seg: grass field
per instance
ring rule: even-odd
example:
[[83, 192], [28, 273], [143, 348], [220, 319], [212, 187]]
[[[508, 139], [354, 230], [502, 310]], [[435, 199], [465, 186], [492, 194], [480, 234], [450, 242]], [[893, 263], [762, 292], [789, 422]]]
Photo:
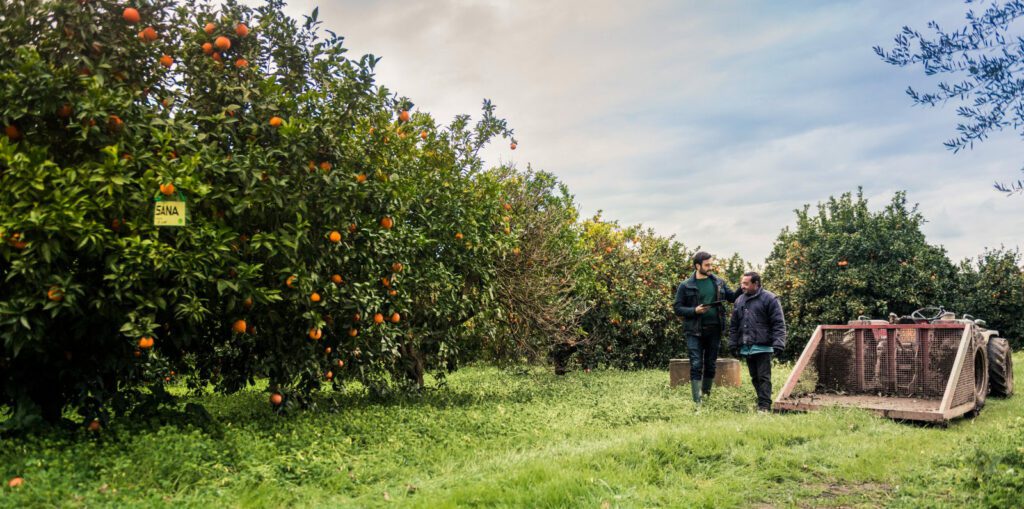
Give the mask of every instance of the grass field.
[[[688, 400], [688, 390], [670, 390], [666, 371], [598, 371], [557, 377], [542, 369], [519, 373], [491, 367], [469, 367], [452, 375], [447, 389], [430, 391], [422, 397], [375, 403], [357, 395], [323, 394], [317, 410], [281, 417], [270, 412], [265, 393], [257, 390], [231, 396], [205, 395], [185, 399], [205, 406], [216, 419], [217, 426], [112, 424], [95, 437], [89, 431], [4, 440], [0, 456], [2, 479], [23, 476], [21, 488], [0, 488], [0, 506], [7, 507], [469, 507], [1023, 507], [1024, 499], [1024, 394], [1006, 400], [992, 399], [978, 418], [958, 420], [946, 429], [903, 424], [877, 418], [858, 411], [833, 411], [810, 414], [760, 415], [753, 413], [753, 392], [746, 378], [740, 389], [719, 389], [699, 411]], [[788, 367], [774, 367], [776, 390], [788, 373]], [[1024, 355], [1017, 354], [1018, 377]]]

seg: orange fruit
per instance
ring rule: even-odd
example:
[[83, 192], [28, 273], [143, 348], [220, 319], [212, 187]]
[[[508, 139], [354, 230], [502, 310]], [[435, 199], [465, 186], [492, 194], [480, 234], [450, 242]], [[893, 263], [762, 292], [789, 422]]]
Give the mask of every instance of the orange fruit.
[[159, 189], [161, 193], [167, 196], [173, 195], [175, 191], [175, 187], [173, 183], [168, 183], [166, 184], [161, 184]]
[[504, 203], [503, 206], [504, 210], [508, 211], [512, 208], [511, 204], [508, 203]]
[[321, 162], [319, 166], [322, 170], [326, 172], [331, 170], [332, 169], [332, 165], [330, 162], [324, 161], [325, 162]]
[[391, 283], [389, 279], [390, 278], [385, 277], [383, 278], [381, 278], [381, 282], [384, 287], [390, 287]]
[[63, 293], [62, 289], [56, 286], [52, 286], [47, 292], [47, 296], [50, 301], [58, 302], [62, 301], [63, 297]]
[[342, 237], [340, 232], [336, 231], [338, 230], [334, 230], [329, 233], [329, 240], [333, 243], [338, 243], [340, 242]]
[[247, 60], [243, 58], [238, 58], [234, 64], [236, 68], [242, 69], [247, 68], [249, 64]]
[[145, 42], [153, 42], [158, 38], [158, 34], [154, 28], [150, 26], [142, 30], [139, 34], [139, 38]]
[[397, 290], [396, 290], [393, 289], [388, 292], [390, 296], [395, 297], [393, 296], [397, 296], [398, 293]]
[[57, 113], [58, 117], [63, 118], [67, 118], [71, 116], [72, 112], [72, 106], [66, 103], [58, 108]]
[[236, 34], [240, 37], [245, 37], [249, 34], [249, 30], [247, 26], [243, 23], [239, 23], [235, 29]]
[[384, 321], [384, 316], [380, 313], [376, 313], [374, 316], [374, 323], [377, 324], [382, 324]]
[[340, 368], [344, 366], [344, 364], [343, 360], [339, 359], [337, 361], [337, 366]]
[[354, 314], [353, 319], [354, 322], [358, 322], [361, 320], [361, 316], [358, 312]]
[[245, 320], [239, 320], [235, 321], [232, 327], [232, 331], [237, 334], [242, 334], [246, 333], [247, 329], [247, 325]]
[[218, 63], [222, 63], [222, 57], [221, 53], [215, 51], [212, 55], [212, 59], [216, 62]]
[[129, 7], [124, 9], [122, 15], [125, 21], [130, 24], [134, 24], [139, 22], [141, 18], [138, 10], [134, 8]]
[[428, 134], [426, 130], [422, 130], [420, 134], [420, 138], [423, 140], [426, 140], [428, 136]]
[[272, 405], [277, 406], [281, 405], [283, 401], [283, 396], [279, 393], [276, 393], [276, 392], [271, 395], [269, 400]]
[[401, 318], [399, 313], [395, 312], [395, 314], [394, 312], [389, 320], [393, 323], [399, 323]]
[[391, 267], [393, 272], [398, 273], [402, 272], [403, 268], [404, 268], [402, 263], [398, 262], [394, 262]]
[[330, 354], [332, 350], [332, 348], [328, 346], [328, 347], [325, 348], [325, 354]]
[[352, 337], [354, 337], [358, 335], [358, 329], [354, 328], [350, 328], [349, 332], [349, 336]]
[[387, 230], [391, 229], [394, 225], [394, 222], [392, 218], [388, 216], [386, 216], [381, 219], [380, 224], [383, 228]]
[[122, 119], [118, 116], [113, 114], [108, 116], [108, 129], [111, 131], [117, 131], [122, 128], [124, 123]]
[[348, 228], [348, 231], [353, 234], [356, 233], [357, 229], [357, 227], [355, 223], [351, 223]]
[[841, 267], [845, 267], [848, 265], [848, 261], [846, 260], [841, 260], [838, 262], [838, 266]]
[[255, 335], [257, 331], [256, 330], [255, 326], [251, 325], [248, 325], [246, 329], [246, 333], [250, 335]]
[[329, 371], [327, 372], [326, 372], [325, 376], [327, 380], [332, 380], [334, 376], [333, 373], [334, 372]]
[[276, 128], [281, 126], [283, 123], [283, 119], [280, 117], [275, 116], [270, 119], [269, 123], [271, 126]]
[[310, 300], [315, 303], [317, 303], [321, 301], [321, 297], [319, 293], [315, 292], [313, 292], [310, 296]]
[[515, 247], [512, 251], [513, 255], [518, 256], [521, 252], [520, 248], [519, 247]]
[[367, 179], [366, 175], [362, 173], [361, 173], [356, 176], [357, 183], [362, 183], [366, 181]]
[[145, 336], [140, 338], [138, 342], [138, 347], [143, 350], [152, 348], [154, 345], [154, 339], [149, 336]]
[[310, 339], [317, 340], [321, 339], [322, 335], [322, 330], [318, 328], [311, 328], [308, 333], [308, 335]]
[[455, 239], [458, 240], [462, 240], [464, 237], [462, 233], [456, 233], [455, 235]]
[[511, 150], [515, 150], [517, 146], [518, 145], [514, 142], [510, 144], [510, 148]]
[[211, 22], [205, 25], [204, 30], [207, 35], [212, 35], [212, 34], [216, 29], [216, 24], [215, 24]]
[[399, 116], [399, 120], [402, 122], [408, 122], [410, 119], [410, 113], [406, 110], [402, 110]]
[[613, 252], [613, 248], [609, 246], [605, 248], [605, 252], [609, 254]]
[[170, 56], [165, 54], [160, 57], [159, 61], [161, 65], [167, 68], [169, 68], [173, 65], [174, 59]]
[[208, 55], [212, 55], [214, 51], [213, 50], [213, 46], [211, 43], [207, 42], [202, 45], [202, 50], [204, 54]]
[[20, 131], [17, 126], [12, 124], [5, 127], [5, 133], [8, 138], [12, 141], [16, 141], [21, 139], [22, 135]]
[[22, 477], [15, 477], [11, 479], [10, 479], [8, 483], [8, 486], [12, 488], [20, 487], [23, 483], [24, 481]]
[[343, 280], [341, 276], [338, 274], [333, 274], [331, 277], [332, 282], [335, 284], [341, 284]]
[[285, 285], [290, 288], [294, 288], [294, 282], [296, 281], [297, 277], [298, 276], [292, 275], [286, 279]]
[[225, 51], [231, 48], [231, 42], [229, 38], [222, 36], [218, 36], [214, 42], [214, 46], [221, 51]]
[[92, 432], [98, 432], [101, 428], [100, 421], [95, 419], [89, 423], [88, 426], [88, 430]]

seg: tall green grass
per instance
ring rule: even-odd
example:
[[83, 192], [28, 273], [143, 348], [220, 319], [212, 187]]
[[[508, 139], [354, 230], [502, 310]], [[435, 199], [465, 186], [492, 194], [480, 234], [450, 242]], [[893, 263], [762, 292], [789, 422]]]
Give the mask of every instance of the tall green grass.
[[[471, 367], [451, 375], [447, 389], [430, 390], [421, 397], [372, 401], [355, 394], [322, 393], [316, 410], [279, 417], [266, 405], [266, 393], [256, 389], [229, 397], [210, 394], [185, 398], [210, 410], [218, 425], [198, 428], [182, 424], [113, 423], [96, 436], [86, 431], [2, 440], [0, 451], [0, 475], [25, 477], [22, 488], [0, 488], [0, 506], [7, 507], [505, 507], [878, 507], [1024, 507], [1024, 416], [1024, 396], [991, 400], [978, 418], [954, 421], [947, 429], [892, 422], [850, 409], [805, 414], [763, 415], [754, 413], [754, 393], [745, 377], [741, 389], [718, 389], [699, 410], [689, 400], [689, 391], [669, 389], [666, 371], [598, 371], [557, 377], [542, 369], [519, 373], [491, 367]], [[777, 389], [789, 369], [777, 366], [773, 372]]]

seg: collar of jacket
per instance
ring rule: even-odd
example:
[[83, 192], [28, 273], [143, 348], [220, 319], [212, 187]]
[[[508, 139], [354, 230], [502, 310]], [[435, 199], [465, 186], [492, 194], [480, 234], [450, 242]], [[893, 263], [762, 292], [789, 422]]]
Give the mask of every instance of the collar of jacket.
[[[686, 286], [696, 288], [696, 271], [694, 271], [692, 275], [686, 280], [682, 283]], [[715, 285], [718, 286], [720, 279], [713, 274], [709, 274], [708, 278], [712, 280]]]

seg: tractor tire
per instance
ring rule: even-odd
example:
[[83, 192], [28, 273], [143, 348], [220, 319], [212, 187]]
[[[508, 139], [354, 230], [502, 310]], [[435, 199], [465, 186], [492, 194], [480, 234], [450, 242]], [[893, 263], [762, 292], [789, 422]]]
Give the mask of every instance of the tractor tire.
[[976, 404], [973, 412], [975, 417], [979, 413], [986, 403], [986, 397], [989, 391], [989, 366], [987, 352], [980, 346], [975, 350], [974, 361], [975, 389], [975, 398]]
[[989, 340], [987, 349], [989, 372], [989, 395], [1000, 397], [1008, 397], [1013, 394], [1014, 386], [1013, 377], [1012, 354], [1008, 341], [1004, 338], [994, 337]]

